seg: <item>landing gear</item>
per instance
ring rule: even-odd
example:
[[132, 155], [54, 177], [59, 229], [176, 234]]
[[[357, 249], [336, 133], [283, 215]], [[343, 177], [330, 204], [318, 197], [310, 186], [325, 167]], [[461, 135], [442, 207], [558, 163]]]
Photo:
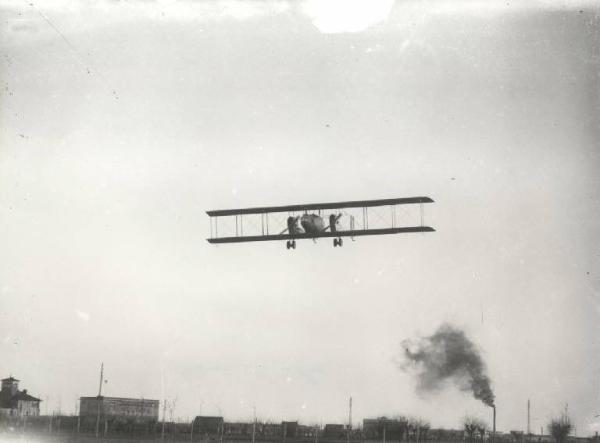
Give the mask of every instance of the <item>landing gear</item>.
[[334, 247], [340, 246], [341, 248], [343, 245], [343, 241], [341, 237], [339, 238], [334, 238], [333, 243]]
[[286, 247], [289, 251], [289, 249], [294, 249], [296, 248], [296, 244], [295, 240], [288, 240], [286, 243]]

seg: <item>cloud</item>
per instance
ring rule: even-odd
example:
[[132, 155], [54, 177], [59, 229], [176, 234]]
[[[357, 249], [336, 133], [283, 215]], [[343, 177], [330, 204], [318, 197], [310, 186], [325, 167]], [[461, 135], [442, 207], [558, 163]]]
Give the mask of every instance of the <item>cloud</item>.
[[363, 31], [372, 26], [385, 21], [388, 17], [394, 4], [394, 0], [307, 0], [303, 5], [302, 9], [305, 14], [312, 19], [313, 24], [323, 33], [333, 33], [356, 32]]

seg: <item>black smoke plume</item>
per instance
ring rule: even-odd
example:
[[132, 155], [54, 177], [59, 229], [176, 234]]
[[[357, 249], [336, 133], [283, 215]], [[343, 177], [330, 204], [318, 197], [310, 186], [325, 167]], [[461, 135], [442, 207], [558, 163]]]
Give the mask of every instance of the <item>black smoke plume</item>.
[[445, 323], [432, 335], [416, 341], [407, 340], [402, 343], [408, 364], [401, 365], [402, 369], [416, 369], [418, 380], [417, 388], [421, 391], [434, 391], [440, 389], [446, 381], [451, 381], [461, 390], [471, 392], [474, 397], [490, 407], [494, 405], [494, 394], [491, 388], [490, 380], [486, 373], [486, 367], [473, 342], [468, 339], [463, 331]]

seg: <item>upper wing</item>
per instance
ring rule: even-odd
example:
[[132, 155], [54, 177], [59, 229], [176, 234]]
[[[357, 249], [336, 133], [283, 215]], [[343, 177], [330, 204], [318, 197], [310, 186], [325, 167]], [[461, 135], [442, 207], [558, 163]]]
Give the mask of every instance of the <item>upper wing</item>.
[[434, 201], [428, 197], [410, 197], [408, 198], [382, 199], [376, 200], [349, 201], [343, 202], [324, 203], [267, 207], [260, 207], [240, 209], [220, 210], [207, 211], [208, 216], [226, 216], [280, 212], [291, 212], [330, 209], [352, 208], [391, 205], [430, 203]]

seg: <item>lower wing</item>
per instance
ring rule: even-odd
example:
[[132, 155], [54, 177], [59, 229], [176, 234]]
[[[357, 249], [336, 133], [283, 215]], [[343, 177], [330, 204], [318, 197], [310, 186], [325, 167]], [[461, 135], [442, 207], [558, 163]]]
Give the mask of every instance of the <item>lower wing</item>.
[[240, 236], [213, 238], [207, 239], [210, 244], [231, 243], [253, 242], [262, 241], [271, 241], [295, 239], [303, 239], [349, 237], [376, 235], [384, 235], [405, 233], [434, 232], [434, 228], [427, 226], [416, 226], [414, 227], [408, 227], [372, 229], [349, 230], [330, 232], [325, 229], [319, 233], [315, 234], [305, 233], [299, 233], [291, 235], [282, 233], [271, 235]]

